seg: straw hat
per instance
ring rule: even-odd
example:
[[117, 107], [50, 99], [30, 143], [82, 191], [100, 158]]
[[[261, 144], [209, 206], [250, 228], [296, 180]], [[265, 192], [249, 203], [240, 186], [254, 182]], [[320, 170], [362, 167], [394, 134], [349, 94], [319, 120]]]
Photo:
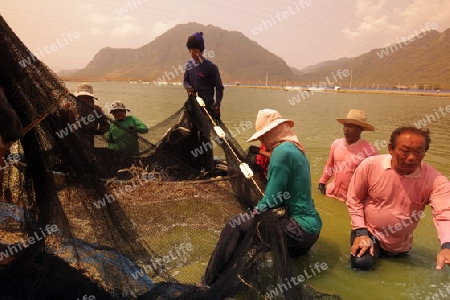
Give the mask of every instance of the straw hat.
[[371, 125], [367, 123], [367, 117], [364, 111], [355, 109], [351, 109], [348, 113], [346, 118], [337, 118], [336, 120], [340, 123], [342, 124], [347, 123], [353, 124], [362, 127], [366, 131], [373, 131], [375, 130], [374, 126]]
[[93, 86], [85, 82], [78, 84], [77, 89], [75, 95], [76, 96], [89, 96], [95, 98], [93, 99], [98, 99], [94, 94], [93, 90]]
[[283, 119], [281, 115], [278, 111], [270, 109], [263, 109], [258, 112], [255, 124], [256, 132], [246, 142], [251, 142], [256, 140], [267, 132], [274, 128], [280, 124], [286, 122], [288, 123], [290, 127], [294, 127], [294, 121], [287, 119]]
[[111, 108], [110, 107], [110, 112], [117, 110], [123, 110], [130, 111], [130, 110], [126, 108], [123, 102], [117, 100], [113, 102], [112, 102], [110, 106]]

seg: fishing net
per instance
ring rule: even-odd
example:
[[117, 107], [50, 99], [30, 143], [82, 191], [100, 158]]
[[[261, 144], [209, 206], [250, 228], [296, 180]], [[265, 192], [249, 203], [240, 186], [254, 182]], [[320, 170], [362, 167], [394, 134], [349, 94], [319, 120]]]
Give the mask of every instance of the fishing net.
[[[245, 213], [247, 208], [254, 206], [261, 197], [264, 189], [264, 178], [257, 172], [251, 176], [242, 172], [245, 161], [253, 168], [254, 155], [245, 152], [222, 122], [211, 118], [206, 109], [192, 96], [180, 109], [164, 121], [149, 129], [151, 138], [145, 139], [129, 128], [121, 128], [119, 124], [82, 103], [67, 90], [63, 82], [29, 51], [0, 17], [0, 85], [4, 88], [6, 96], [22, 122], [25, 132], [24, 137], [3, 149], [3, 155], [0, 207], [0, 293], [2, 299], [224, 299], [232, 297], [238, 299], [339, 299], [338, 296], [318, 293], [305, 284], [290, 285], [285, 281], [293, 276], [278, 219], [283, 211], [263, 213], [255, 218], [227, 268], [214, 284], [208, 287], [197, 286], [202, 277], [224, 224], [233, 216]], [[138, 150], [131, 154], [110, 149], [106, 135], [96, 135], [84, 129], [104, 117], [109, 124], [117, 124], [121, 133]], [[77, 111], [90, 109], [91, 114], [78, 126], [64, 117], [67, 108]]]

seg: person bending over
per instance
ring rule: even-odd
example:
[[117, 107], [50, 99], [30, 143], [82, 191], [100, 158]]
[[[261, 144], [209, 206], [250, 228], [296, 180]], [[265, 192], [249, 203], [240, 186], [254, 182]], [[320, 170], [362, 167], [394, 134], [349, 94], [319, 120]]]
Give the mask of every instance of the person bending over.
[[[264, 197], [258, 202], [252, 213], [256, 214], [263, 213], [268, 210], [284, 206], [288, 212], [279, 220], [285, 239], [287, 248], [291, 257], [296, 257], [307, 254], [318, 238], [322, 226], [322, 222], [311, 195], [311, 185], [310, 164], [305, 154], [305, 150], [292, 129], [294, 122], [288, 119], [283, 119], [277, 110], [263, 109], [258, 112], [256, 120], [256, 132], [247, 142], [259, 140], [271, 153], [268, 171], [268, 180]], [[211, 285], [218, 279], [232, 259], [248, 229], [256, 219], [249, 218], [238, 225], [232, 220], [225, 225], [218, 242], [209, 262], [204, 278], [204, 284]]]

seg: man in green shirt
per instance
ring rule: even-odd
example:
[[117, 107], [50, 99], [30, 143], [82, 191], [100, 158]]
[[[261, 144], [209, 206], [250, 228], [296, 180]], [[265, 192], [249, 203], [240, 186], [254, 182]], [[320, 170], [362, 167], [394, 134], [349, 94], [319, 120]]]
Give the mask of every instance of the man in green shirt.
[[213, 284], [227, 268], [227, 264], [231, 262], [234, 254], [238, 248], [246, 232], [254, 221], [253, 216], [274, 208], [285, 206], [287, 213], [280, 220], [280, 224], [290, 256], [295, 257], [307, 254], [318, 238], [322, 225], [321, 219], [315, 207], [311, 194], [311, 179], [309, 162], [305, 154], [305, 150], [292, 129], [294, 122], [288, 119], [284, 119], [276, 110], [265, 109], [258, 112], [256, 123], [257, 132], [247, 142], [258, 140], [271, 152], [268, 173], [268, 180], [264, 196], [252, 211], [245, 215], [241, 214], [231, 219], [226, 225], [222, 232], [218, 243], [209, 262], [204, 278], [204, 284], [209, 285]]
[[106, 138], [108, 142], [108, 148], [112, 150], [121, 152], [125, 154], [134, 156], [139, 154], [139, 147], [137, 133], [143, 134], [148, 132], [148, 127], [140, 120], [134, 116], [130, 115], [127, 116], [127, 112], [131, 111], [126, 108], [123, 102], [119, 101], [114, 101], [111, 105], [110, 113], [114, 116], [114, 121], [110, 125], [110, 129], [106, 134]]

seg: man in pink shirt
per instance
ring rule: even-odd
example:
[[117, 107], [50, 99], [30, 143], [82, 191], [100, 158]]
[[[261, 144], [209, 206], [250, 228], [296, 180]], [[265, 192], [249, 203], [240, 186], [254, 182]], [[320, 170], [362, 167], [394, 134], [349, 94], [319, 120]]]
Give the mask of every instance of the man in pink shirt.
[[[372, 125], [368, 124], [365, 112], [361, 110], [351, 109], [346, 118], [335, 119], [343, 125], [344, 138], [336, 139], [332, 144], [327, 162], [324, 167], [322, 176], [319, 181], [318, 190], [322, 193], [335, 198], [341, 201], [346, 201], [348, 187], [352, 176], [357, 166], [367, 157], [377, 155], [378, 151], [372, 144], [361, 138], [362, 131], [374, 131], [375, 129]], [[331, 177], [332, 181], [326, 186]]]
[[348, 192], [347, 203], [352, 225], [351, 240], [351, 262], [352, 268], [366, 270], [374, 268], [376, 260], [380, 255], [391, 257], [405, 255], [410, 250], [413, 239], [413, 232], [421, 218], [425, 215], [424, 210], [427, 203], [431, 206], [435, 225], [442, 249], [437, 256], [437, 269], [441, 270], [445, 264], [450, 264], [450, 182], [442, 174], [426, 163], [422, 161], [429, 147], [430, 139], [428, 130], [418, 129], [414, 127], [400, 127], [393, 131], [388, 148], [390, 154], [374, 156], [365, 159], [357, 168], [351, 180]]

